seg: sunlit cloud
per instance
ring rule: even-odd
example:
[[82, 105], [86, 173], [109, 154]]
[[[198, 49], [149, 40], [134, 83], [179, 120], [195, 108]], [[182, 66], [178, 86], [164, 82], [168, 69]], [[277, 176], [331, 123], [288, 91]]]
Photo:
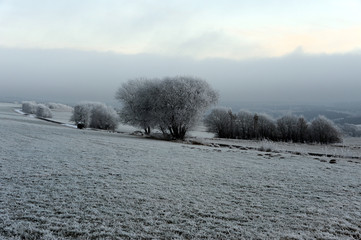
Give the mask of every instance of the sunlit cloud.
[[212, 58], [242, 59], [272, 57], [286, 55], [301, 46], [305, 53], [315, 54], [324, 53], [330, 54], [347, 52], [361, 49], [361, 20], [358, 15], [361, 10], [361, 2], [356, 0], [336, 1], [306, 1], [299, 3], [292, 1], [282, 4], [278, 1], [271, 1], [258, 4], [252, 1], [229, 1], [222, 3], [211, 1], [206, 2], [172, 1], [161, 4], [151, 1], [107, 1], [103, 2], [93, 1], [80, 2], [64, 1], [50, 4], [46, 1], [38, 0], [31, 3], [24, 1], [0, 1], [0, 46], [17, 48], [66, 49], [64, 48], [98, 51], [110, 51], [125, 54], [155, 54], [165, 56], [185, 56], [197, 59]]

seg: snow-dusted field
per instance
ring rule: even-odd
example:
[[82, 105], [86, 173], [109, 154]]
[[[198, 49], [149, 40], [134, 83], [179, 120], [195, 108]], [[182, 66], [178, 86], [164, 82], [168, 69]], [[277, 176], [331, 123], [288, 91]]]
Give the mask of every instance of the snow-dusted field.
[[[287, 144], [269, 146], [274, 152], [262, 152], [254, 149], [266, 143], [250, 143], [254, 148], [241, 141], [232, 140], [233, 147], [219, 147], [220, 140], [201, 140], [207, 144], [218, 142], [213, 147], [154, 140], [123, 134], [89, 130], [79, 130], [20, 115], [12, 109], [18, 106], [0, 103], [0, 239], [114, 239], [141, 238], [170, 239], [174, 238], [251, 239], [361, 239], [361, 159], [344, 157], [336, 158], [337, 164], [330, 164], [327, 156], [316, 157], [307, 155], [309, 145], [297, 145], [298, 154], [291, 153], [296, 145], [289, 144], [291, 150], [287, 152]], [[358, 155], [356, 142], [349, 149], [345, 146], [341, 152]], [[321, 146], [311, 146], [311, 151], [324, 151]]]

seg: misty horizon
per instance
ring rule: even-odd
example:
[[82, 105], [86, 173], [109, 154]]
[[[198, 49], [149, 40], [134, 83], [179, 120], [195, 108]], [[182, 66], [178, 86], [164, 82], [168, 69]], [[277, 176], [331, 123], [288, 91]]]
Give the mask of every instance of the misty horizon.
[[114, 94], [121, 84], [129, 80], [142, 77], [153, 78], [182, 75], [199, 77], [209, 82], [220, 94], [220, 105], [230, 102], [269, 103], [318, 104], [345, 102], [356, 102], [360, 101], [359, 95], [361, 70], [358, 65], [361, 59], [361, 52], [355, 51], [347, 54], [317, 55], [305, 54], [300, 48], [289, 54], [282, 57], [242, 60], [233, 60], [217, 58], [198, 60], [187, 57], [170, 57], [148, 54], [127, 55], [108, 52], [85, 51], [66, 49], [24, 49], [0, 48], [0, 73], [2, 85], [0, 92], [2, 99], [22, 100], [55, 101], [73, 104], [80, 101], [97, 101], [109, 103], [115, 103]]

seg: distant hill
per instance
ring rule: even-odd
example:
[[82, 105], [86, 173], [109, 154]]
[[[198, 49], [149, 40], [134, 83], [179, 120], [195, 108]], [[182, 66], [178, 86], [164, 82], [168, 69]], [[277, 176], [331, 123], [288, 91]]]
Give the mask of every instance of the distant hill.
[[303, 115], [307, 120], [311, 120], [315, 118], [320, 115], [322, 115], [334, 121], [344, 119], [350, 117], [350, 114], [348, 113], [339, 112], [331, 110], [308, 110], [306, 111], [302, 111], [294, 112], [295, 115]]
[[346, 124], [346, 123], [348, 124], [361, 125], [361, 115], [359, 116], [352, 116], [346, 117], [342, 119], [335, 120], [336, 123], [341, 124]]

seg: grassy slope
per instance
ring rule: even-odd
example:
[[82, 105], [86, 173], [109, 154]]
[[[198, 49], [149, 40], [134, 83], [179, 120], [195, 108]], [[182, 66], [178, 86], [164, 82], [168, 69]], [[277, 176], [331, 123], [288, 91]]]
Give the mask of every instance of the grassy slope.
[[325, 238], [329, 239], [350, 238], [361, 238], [361, 190], [361, 164], [340, 159], [336, 164], [318, 161], [311, 157], [286, 153], [265, 153], [256, 151], [191, 145], [160, 141], [89, 130], [77, 130], [18, 115], [8, 107], [0, 105], [0, 138], [0, 238], [24, 237], [28, 239], [89, 238], [173, 238], [201, 238], [205, 237], [234, 239], [245, 238]]

